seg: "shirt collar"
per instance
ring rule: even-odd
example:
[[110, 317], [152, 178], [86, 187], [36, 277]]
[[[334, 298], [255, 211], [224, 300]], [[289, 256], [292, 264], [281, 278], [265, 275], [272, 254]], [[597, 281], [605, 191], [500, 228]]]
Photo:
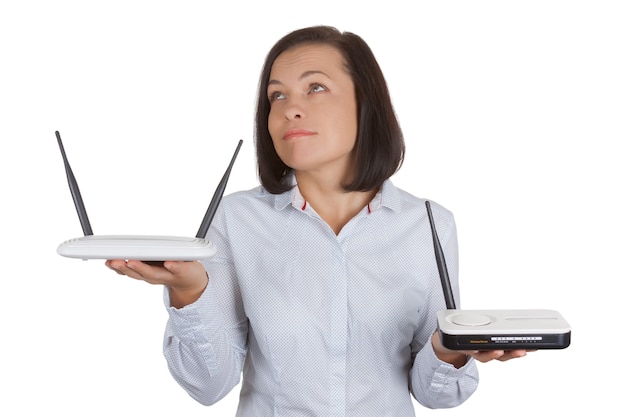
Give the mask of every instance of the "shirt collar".
[[[387, 179], [383, 184], [381, 188], [369, 204], [369, 213], [373, 213], [380, 210], [385, 207], [397, 212], [401, 211], [401, 202], [400, 191], [394, 185], [391, 180]], [[281, 194], [274, 195], [274, 205], [275, 209], [280, 210], [284, 209], [290, 205], [299, 210], [304, 210], [306, 207], [306, 201], [300, 192], [294, 177], [293, 188]]]

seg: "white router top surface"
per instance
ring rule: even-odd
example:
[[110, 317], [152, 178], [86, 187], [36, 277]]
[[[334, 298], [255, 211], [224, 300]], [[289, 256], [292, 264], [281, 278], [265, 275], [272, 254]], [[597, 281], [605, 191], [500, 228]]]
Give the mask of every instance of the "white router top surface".
[[490, 334], [507, 334], [566, 333], [570, 331], [570, 327], [558, 311], [543, 309], [524, 309], [520, 310], [443, 310], [438, 312], [438, 321], [440, 329], [446, 334], [457, 335], [475, 335], [482, 332]]

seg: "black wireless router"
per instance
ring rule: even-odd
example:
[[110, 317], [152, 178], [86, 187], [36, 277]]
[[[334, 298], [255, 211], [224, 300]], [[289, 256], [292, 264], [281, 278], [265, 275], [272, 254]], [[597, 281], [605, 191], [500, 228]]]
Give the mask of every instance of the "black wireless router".
[[456, 308], [443, 251], [436, 232], [435, 225], [429, 200], [426, 204], [432, 233], [435, 255], [447, 310], [438, 311], [438, 330], [443, 347], [453, 350], [503, 350], [524, 349], [528, 350], [547, 349], [563, 349], [568, 347], [570, 343], [571, 330], [569, 325], [558, 311], [543, 309], [501, 310], [460, 310]]
[[55, 131], [63, 159], [69, 187], [78, 215], [83, 230], [84, 236], [68, 240], [60, 244], [57, 249], [57, 253], [65, 257], [83, 259], [113, 259], [138, 260], [157, 265], [164, 261], [188, 261], [205, 259], [214, 255], [216, 249], [213, 243], [205, 239], [206, 234], [225, 190], [231, 171], [243, 141], [239, 141], [226, 172], [217, 187], [195, 238], [174, 236], [116, 235], [93, 235], [89, 220], [78, 185], [66, 156], [59, 132]]

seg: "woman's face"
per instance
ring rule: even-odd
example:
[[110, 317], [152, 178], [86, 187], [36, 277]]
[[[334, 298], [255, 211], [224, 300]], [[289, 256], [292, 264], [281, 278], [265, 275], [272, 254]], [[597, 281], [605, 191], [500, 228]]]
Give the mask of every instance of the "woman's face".
[[268, 122], [269, 131], [276, 151], [282, 161], [296, 172], [319, 172], [328, 171], [342, 181], [353, 174], [353, 151], [357, 135], [357, 107], [353, 81], [344, 66], [342, 56], [338, 50], [328, 45], [313, 44], [295, 47], [280, 54], [273, 63], [269, 79], [267, 94], [271, 104]]

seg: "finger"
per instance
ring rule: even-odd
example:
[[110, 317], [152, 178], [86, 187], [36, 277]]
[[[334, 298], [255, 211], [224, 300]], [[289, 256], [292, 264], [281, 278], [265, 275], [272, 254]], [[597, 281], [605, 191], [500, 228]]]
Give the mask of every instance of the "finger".
[[136, 261], [114, 260], [107, 260], [105, 263], [106, 266], [113, 270], [120, 275], [124, 275], [137, 280], [149, 281], [143, 271], [136, 269], [136, 264], [141, 262]]
[[166, 261], [163, 263], [163, 267], [173, 274], [176, 275], [181, 275], [189, 273], [190, 268], [194, 268], [198, 261]]
[[107, 260], [106, 262], [105, 260], [105, 266], [115, 272], [120, 275], [125, 275], [117, 269], [119, 268], [115, 266], [115, 261], [111, 260]]
[[140, 279], [152, 284], [162, 284], [166, 285], [174, 280], [174, 276], [168, 269], [163, 266], [145, 263], [141, 261], [133, 260], [126, 261], [126, 267], [133, 272], [129, 276]]
[[[203, 265], [198, 261], [166, 261], [163, 265], [164, 268], [172, 274], [172, 278], [181, 283], [181, 278], [185, 277], [185, 281], [189, 283], [193, 283], [193, 281], [197, 281], [204, 280], [207, 275]], [[194, 277], [190, 282], [189, 277]]]
[[127, 275], [128, 273], [132, 273], [132, 270], [128, 269], [126, 263], [126, 261], [122, 260], [106, 260], [105, 265], [110, 269], [121, 275]]
[[491, 361], [495, 359], [499, 359], [505, 355], [505, 352], [502, 350], [494, 350], [490, 351], [481, 351], [475, 352], [470, 355], [480, 362], [485, 363]]
[[506, 352], [503, 356], [497, 359], [504, 362], [509, 360], [526, 356], [527, 352], [526, 350], [514, 350]]

